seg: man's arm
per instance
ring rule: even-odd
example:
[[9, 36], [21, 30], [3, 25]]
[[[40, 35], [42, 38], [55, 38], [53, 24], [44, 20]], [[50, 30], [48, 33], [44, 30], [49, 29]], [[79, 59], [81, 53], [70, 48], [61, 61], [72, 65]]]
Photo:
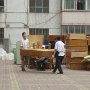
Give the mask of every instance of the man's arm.
[[23, 47], [23, 43], [21, 39], [20, 41], [20, 49], [24, 48]]

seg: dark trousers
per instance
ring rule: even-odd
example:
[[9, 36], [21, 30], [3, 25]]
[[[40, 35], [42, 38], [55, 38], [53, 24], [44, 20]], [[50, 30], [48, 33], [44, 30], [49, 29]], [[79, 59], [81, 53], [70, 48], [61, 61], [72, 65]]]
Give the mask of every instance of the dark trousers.
[[56, 72], [58, 68], [59, 72], [59, 73], [63, 73], [62, 67], [61, 66], [64, 56], [58, 56], [57, 55], [56, 60], [55, 66], [53, 72]]
[[26, 57], [25, 55], [22, 59], [22, 68], [25, 68], [25, 65], [27, 65], [28, 59], [27, 55]]

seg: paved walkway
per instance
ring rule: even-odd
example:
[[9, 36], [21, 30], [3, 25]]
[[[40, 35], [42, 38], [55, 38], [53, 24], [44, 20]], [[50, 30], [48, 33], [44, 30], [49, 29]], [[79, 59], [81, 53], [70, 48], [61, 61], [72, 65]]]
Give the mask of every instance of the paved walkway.
[[63, 66], [64, 74], [62, 75], [56, 74], [52, 74], [50, 70], [41, 72], [41, 71], [32, 70], [28, 69], [27, 70], [26, 72], [22, 72], [20, 66], [18, 65], [13, 65], [12, 61], [1, 61], [0, 59], [0, 90], [90, 90], [90, 71], [83, 71], [71, 70], [67, 69], [64, 67]]

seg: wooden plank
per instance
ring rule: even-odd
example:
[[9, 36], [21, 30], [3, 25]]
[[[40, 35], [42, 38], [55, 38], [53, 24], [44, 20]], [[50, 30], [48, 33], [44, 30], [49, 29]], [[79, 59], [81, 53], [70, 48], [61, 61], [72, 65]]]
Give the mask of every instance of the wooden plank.
[[86, 35], [84, 34], [70, 34], [68, 35], [69, 37], [67, 38], [72, 39], [86, 39]]
[[71, 52], [71, 58], [76, 57], [84, 57], [88, 55], [88, 52]]
[[71, 56], [71, 51], [70, 50], [66, 50], [65, 55], [65, 56], [70, 58]]
[[68, 58], [72, 58], [79, 57], [83, 57], [88, 56], [88, 51], [84, 52], [76, 52], [70, 51], [66, 51], [65, 57], [66, 56]]
[[82, 63], [80, 62], [84, 59], [82, 57], [78, 58], [78, 57], [74, 58], [66, 58], [66, 60], [70, 63]]
[[49, 42], [51, 42], [56, 41], [54, 40], [58, 37], [60, 37], [60, 38], [64, 43], [67, 37], [67, 35], [49, 35], [48, 38]]
[[80, 62], [84, 59], [82, 58], [65, 58], [66, 63], [65, 61], [65, 63], [67, 68], [70, 68], [71, 63], [82, 63]]
[[35, 43], [35, 48], [38, 48], [36, 46], [38, 42], [41, 49], [42, 44], [43, 46], [44, 39], [44, 35], [28, 35], [27, 38], [29, 39], [30, 45], [29, 43], [30, 47], [33, 47], [33, 43]]
[[87, 46], [87, 40], [72, 40], [68, 39], [67, 41], [66, 39], [66, 45], [69, 46], [81, 46], [79, 47], [83, 46]]
[[55, 41], [55, 39], [59, 36], [61, 35], [49, 35], [48, 40], [50, 41], [48, 42]]
[[88, 46], [66, 46], [67, 51], [68, 50], [75, 51], [80, 51], [78, 52], [82, 51], [80, 52], [88, 51]]
[[80, 62], [84, 59], [82, 58], [66, 58], [66, 67], [73, 70], [88, 70], [89, 69], [90, 71], [90, 64], [87, 64]]
[[90, 45], [90, 40], [88, 40], [88, 45]]
[[70, 69], [75, 70], [82, 70], [83, 66], [83, 64], [81, 63], [71, 63], [70, 65]]
[[86, 35], [86, 38], [89, 39], [90, 39], [90, 34]]
[[[65, 66], [68, 68], [74, 70], [90, 70], [90, 68], [89, 69], [87, 64], [79, 63], [72, 63]], [[90, 64], [88, 65], [90, 66]]]

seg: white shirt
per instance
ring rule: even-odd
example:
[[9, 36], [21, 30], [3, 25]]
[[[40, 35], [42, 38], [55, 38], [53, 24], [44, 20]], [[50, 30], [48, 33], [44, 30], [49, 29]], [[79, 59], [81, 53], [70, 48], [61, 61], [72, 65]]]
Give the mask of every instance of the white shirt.
[[20, 42], [20, 46], [22, 46], [24, 48], [28, 48], [29, 46], [29, 40], [28, 39], [24, 40], [23, 37]]
[[65, 54], [65, 50], [64, 46], [65, 44], [61, 41], [57, 41], [55, 45], [55, 50], [59, 52], [58, 56], [64, 56]]

